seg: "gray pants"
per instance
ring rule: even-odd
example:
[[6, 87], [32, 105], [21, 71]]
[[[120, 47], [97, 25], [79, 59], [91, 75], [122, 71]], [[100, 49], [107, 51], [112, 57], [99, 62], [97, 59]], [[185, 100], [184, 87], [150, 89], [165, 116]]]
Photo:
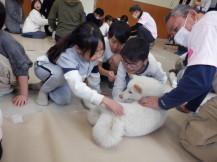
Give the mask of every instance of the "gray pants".
[[44, 83], [40, 90], [46, 93], [48, 93], [49, 97], [56, 103], [60, 105], [69, 104], [71, 99], [72, 93], [72, 92], [69, 86], [64, 77], [62, 69], [57, 65], [50, 63], [40, 62], [36, 62], [34, 65], [34, 70], [37, 77], [44, 82]]

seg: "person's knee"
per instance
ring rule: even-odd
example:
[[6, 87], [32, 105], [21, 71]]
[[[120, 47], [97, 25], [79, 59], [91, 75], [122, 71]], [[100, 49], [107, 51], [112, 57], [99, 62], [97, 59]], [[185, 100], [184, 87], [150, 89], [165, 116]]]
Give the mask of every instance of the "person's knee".
[[112, 56], [109, 61], [110, 67], [111, 70], [116, 71], [117, 71], [117, 69], [121, 59], [121, 55], [120, 54], [116, 54]]
[[62, 72], [60, 71], [56, 71], [51, 73], [51, 77], [57, 81], [62, 80], [63, 77], [64, 79], [64, 76]]
[[48, 79], [51, 79], [58, 83], [60, 83], [61, 86], [63, 84], [67, 81], [64, 79], [64, 75], [62, 71], [63, 70], [57, 70], [59, 71], [52, 72], [50, 78]]

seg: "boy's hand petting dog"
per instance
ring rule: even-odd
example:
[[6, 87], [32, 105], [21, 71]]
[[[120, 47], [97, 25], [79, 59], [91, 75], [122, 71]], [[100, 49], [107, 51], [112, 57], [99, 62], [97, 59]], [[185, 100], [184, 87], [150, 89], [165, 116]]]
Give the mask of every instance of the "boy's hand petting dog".
[[142, 106], [149, 107], [155, 109], [161, 110], [161, 109], [158, 104], [158, 101], [159, 97], [155, 96], [152, 96], [148, 97], [143, 97], [143, 98], [139, 100], [139, 102]]

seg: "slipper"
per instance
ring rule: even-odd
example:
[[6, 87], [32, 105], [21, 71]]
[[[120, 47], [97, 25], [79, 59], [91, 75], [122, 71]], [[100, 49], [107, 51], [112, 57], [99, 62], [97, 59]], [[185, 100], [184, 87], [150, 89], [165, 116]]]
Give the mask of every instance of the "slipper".
[[188, 110], [184, 110], [179, 106], [177, 106], [176, 109], [181, 112], [184, 113], [191, 113], [193, 112]]

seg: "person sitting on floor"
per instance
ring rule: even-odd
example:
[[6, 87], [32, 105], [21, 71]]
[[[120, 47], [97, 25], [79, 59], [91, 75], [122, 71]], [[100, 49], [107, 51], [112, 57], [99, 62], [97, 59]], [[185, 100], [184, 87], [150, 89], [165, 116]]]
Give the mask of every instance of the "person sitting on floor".
[[35, 74], [43, 83], [40, 89], [36, 102], [40, 105], [45, 106], [49, 104], [49, 98], [53, 100], [56, 104], [62, 105], [69, 104], [71, 100], [72, 94], [97, 105], [104, 104], [106, 107], [117, 115], [123, 115], [123, 107], [115, 101], [109, 98], [104, 96], [99, 93], [100, 82], [98, 69], [98, 65], [97, 65], [99, 57], [101, 57], [105, 49], [105, 45], [103, 36], [99, 29], [95, 24], [86, 22], [80, 25], [70, 34], [61, 41], [49, 49], [46, 56], [42, 56], [38, 58], [35, 64]]
[[48, 25], [48, 19], [44, 19], [46, 18], [42, 15], [42, 4], [40, 0], [33, 0], [31, 4], [32, 11], [31, 11], [29, 15], [26, 19], [24, 23], [23, 29], [22, 33], [23, 32], [22, 36], [24, 37], [33, 38], [42, 39], [46, 37], [47, 36], [45, 32], [40, 31], [40, 28], [45, 25]]
[[12, 92], [17, 80], [19, 87], [19, 93], [16, 97], [12, 99], [12, 104], [13, 102], [14, 106], [21, 107], [27, 104], [28, 98], [28, 70], [32, 65], [32, 63], [26, 54], [24, 49], [22, 45], [17, 41], [8, 33], [3, 30], [2, 29], [3, 26], [5, 21], [5, 10], [4, 6], [0, 1], [0, 55], [0, 94], [1, 96]]
[[22, 5], [24, 1], [25, 0], [6, 0], [5, 3], [6, 14], [5, 27], [6, 25], [5, 31], [16, 34], [20, 34], [22, 31], [23, 24], [25, 20], [26, 17], [25, 16], [22, 9]]

